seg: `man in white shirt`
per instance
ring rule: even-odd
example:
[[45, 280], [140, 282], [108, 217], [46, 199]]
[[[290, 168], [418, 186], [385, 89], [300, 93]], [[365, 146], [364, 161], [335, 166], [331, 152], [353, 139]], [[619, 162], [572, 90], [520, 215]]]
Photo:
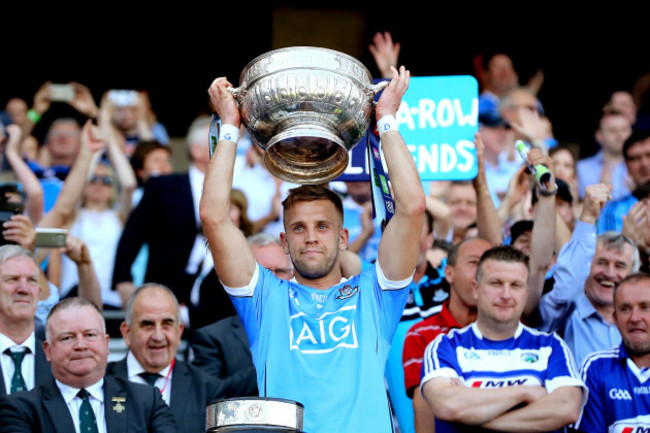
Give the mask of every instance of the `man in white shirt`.
[[47, 432], [106, 433], [132, 431], [173, 433], [177, 431], [174, 421], [158, 390], [143, 385], [131, 383], [123, 379], [112, 377], [104, 377], [107, 362], [109, 337], [106, 333], [103, 317], [96, 306], [84, 298], [67, 298], [53, 307], [48, 316], [46, 324], [46, 340], [43, 347], [48, 360], [51, 364], [54, 379], [28, 392], [22, 392], [0, 398], [0, 432]]
[[51, 372], [42, 349], [42, 340], [35, 336], [35, 323], [34, 319], [41, 292], [39, 285], [40, 274], [36, 258], [32, 252], [17, 245], [5, 245], [0, 248], [0, 369], [2, 373], [0, 379], [0, 396], [31, 389], [51, 379]]
[[143, 285], [132, 294], [127, 303], [125, 321], [121, 326], [121, 333], [130, 351], [123, 360], [108, 364], [107, 374], [125, 378], [130, 381], [156, 387], [162, 395], [176, 421], [178, 432], [196, 432], [205, 430], [205, 418], [206, 408], [210, 403], [225, 397], [223, 382], [205, 373], [197, 367], [176, 359], [177, 353], [184, 327], [179, 315], [179, 304], [172, 291], [167, 287], [153, 283]]

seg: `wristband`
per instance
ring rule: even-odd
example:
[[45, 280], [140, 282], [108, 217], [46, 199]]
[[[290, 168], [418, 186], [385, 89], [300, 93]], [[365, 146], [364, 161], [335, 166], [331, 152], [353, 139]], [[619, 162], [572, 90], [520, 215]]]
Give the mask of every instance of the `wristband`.
[[548, 197], [557, 195], [559, 189], [557, 185], [558, 184], [554, 184], [555, 188], [552, 190], [548, 190], [537, 187], [537, 191], [541, 196]]
[[239, 137], [239, 128], [233, 125], [223, 124], [220, 129], [219, 140], [225, 139], [233, 142], [237, 144]]
[[42, 115], [38, 113], [33, 109], [29, 109], [27, 113], [27, 118], [33, 122], [35, 124], [36, 124], [42, 119]]
[[386, 115], [377, 121], [377, 129], [380, 137], [385, 133], [389, 131], [393, 130], [397, 131], [398, 130], [395, 117], [391, 115]]

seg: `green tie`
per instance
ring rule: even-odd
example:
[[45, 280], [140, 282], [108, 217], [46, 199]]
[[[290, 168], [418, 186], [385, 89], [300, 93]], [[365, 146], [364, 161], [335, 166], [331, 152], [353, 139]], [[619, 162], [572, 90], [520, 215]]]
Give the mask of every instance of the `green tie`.
[[77, 396], [82, 399], [82, 403], [79, 410], [79, 429], [80, 433], [98, 433], [97, 422], [89, 400], [89, 393], [85, 389], [81, 389], [78, 393]]
[[147, 384], [151, 386], [155, 386], [155, 383], [159, 377], [161, 377], [160, 373], [155, 373], [143, 372], [139, 374], [147, 383]]
[[12, 357], [14, 364], [14, 372], [11, 381], [10, 394], [21, 391], [28, 390], [24, 380], [21, 367], [24, 357], [28, 351], [27, 349], [19, 352], [13, 352], [8, 349], [4, 352]]

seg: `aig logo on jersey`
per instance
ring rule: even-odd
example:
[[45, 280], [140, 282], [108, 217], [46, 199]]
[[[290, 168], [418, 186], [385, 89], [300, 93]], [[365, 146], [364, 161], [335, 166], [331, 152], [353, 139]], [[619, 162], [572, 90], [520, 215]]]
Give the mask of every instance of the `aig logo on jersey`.
[[290, 350], [298, 350], [302, 353], [310, 354], [327, 353], [339, 348], [357, 348], [358, 344], [354, 320], [357, 305], [352, 305], [341, 308], [335, 312], [328, 312], [316, 318], [310, 317], [303, 312], [291, 316], [290, 345]]
[[611, 399], [618, 400], [632, 400], [631, 396], [627, 390], [621, 389], [612, 388], [609, 392], [609, 396]]

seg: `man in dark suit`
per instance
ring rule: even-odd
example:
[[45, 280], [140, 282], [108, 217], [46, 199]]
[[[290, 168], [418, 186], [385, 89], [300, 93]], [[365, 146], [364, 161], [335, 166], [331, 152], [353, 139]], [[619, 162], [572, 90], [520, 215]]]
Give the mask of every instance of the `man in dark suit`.
[[[207, 275], [211, 265], [206, 258], [205, 242], [198, 214], [198, 204], [202, 193], [204, 174], [209, 163], [208, 137], [210, 118], [198, 117], [190, 127], [187, 136], [188, 149], [191, 161], [188, 172], [150, 178], [145, 185], [142, 199], [127, 220], [117, 249], [113, 277], [113, 285], [120, 294], [124, 306], [135, 289], [131, 272], [131, 267], [143, 244], [149, 244], [149, 253], [145, 281], [159, 283], [171, 288], [183, 306], [183, 320], [195, 329], [202, 325], [235, 313], [224, 291], [210, 287], [191, 296], [192, 289], [197, 275]], [[219, 283], [210, 271], [208, 281]], [[216, 318], [206, 322], [207, 313]], [[222, 306], [226, 312], [218, 313]]]
[[176, 421], [178, 431], [190, 433], [204, 431], [206, 408], [209, 404], [225, 396], [221, 381], [203, 372], [198, 368], [176, 359], [177, 350], [181, 340], [183, 325], [179, 320], [179, 304], [171, 290], [154, 282], [138, 288], [127, 301], [125, 322], [121, 325], [122, 336], [130, 350], [125, 359], [108, 365], [107, 374], [122, 377], [134, 382], [145, 383], [158, 388]]
[[[195, 332], [192, 339], [192, 348], [194, 355], [193, 364], [201, 368], [210, 375], [222, 379], [229, 397], [252, 396], [258, 395], [256, 372], [249, 347], [249, 342], [239, 317], [234, 315], [202, 328]], [[255, 260], [262, 266], [272, 271], [278, 278], [290, 280], [293, 276], [293, 268], [288, 255], [284, 253], [279, 239], [265, 233], [259, 233], [248, 238]]]
[[89, 433], [103, 431], [109, 433], [128, 432], [176, 433], [175, 422], [158, 391], [147, 386], [131, 383], [122, 379], [104, 376], [107, 362], [109, 338], [105, 331], [102, 315], [95, 305], [83, 298], [66, 298], [50, 310], [46, 324], [46, 339], [43, 350], [51, 364], [54, 379], [31, 390], [0, 398], [0, 432]]
[[32, 252], [17, 245], [3, 245], [0, 250], [0, 396], [23, 390], [29, 390], [36, 386], [46, 383], [52, 378], [51, 369], [42, 348], [43, 340], [35, 334], [35, 313], [41, 294], [39, 283], [40, 273], [36, 258]]

